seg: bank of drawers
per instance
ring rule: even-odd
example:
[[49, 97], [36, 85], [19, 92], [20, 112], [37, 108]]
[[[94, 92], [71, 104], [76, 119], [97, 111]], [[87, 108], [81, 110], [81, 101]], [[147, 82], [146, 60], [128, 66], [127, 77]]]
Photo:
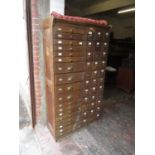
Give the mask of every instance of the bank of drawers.
[[101, 116], [103, 108], [103, 92], [105, 72], [106, 62], [107, 57], [108, 45], [109, 32], [104, 28], [99, 28], [94, 26], [74, 25], [76, 24], [62, 23], [56, 22], [53, 26], [53, 37], [52, 41], [53, 43], [52, 47], [53, 51], [53, 62], [54, 90], [54, 105], [55, 117], [54, 115], [55, 123], [55, 127], [54, 131], [56, 139], [94, 120], [99, 118]]

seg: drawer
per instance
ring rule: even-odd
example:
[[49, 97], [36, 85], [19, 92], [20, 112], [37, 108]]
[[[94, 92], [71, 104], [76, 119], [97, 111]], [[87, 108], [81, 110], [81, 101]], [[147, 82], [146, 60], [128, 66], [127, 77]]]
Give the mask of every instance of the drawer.
[[104, 68], [102, 69], [105, 69], [106, 65], [106, 62], [107, 61], [103, 60], [99, 62], [101, 67], [100, 69]]
[[57, 85], [62, 84], [72, 83], [75, 82], [79, 82], [84, 80], [84, 73], [82, 72], [78, 73], [71, 73], [67, 74], [55, 75], [55, 82]]
[[[67, 109], [67, 110], [72, 108], [75, 107], [80, 108], [81, 107], [82, 99], [83, 98], [79, 98], [75, 101], [70, 101], [66, 102], [58, 103], [55, 104], [56, 109], [60, 111], [63, 111]], [[63, 110], [60, 110], [61, 109]]]
[[56, 86], [55, 91], [56, 91], [56, 95], [60, 95], [66, 93], [70, 92], [68, 93], [73, 92], [78, 90], [82, 90], [83, 88], [83, 83], [79, 82], [70, 84], [60, 85]]
[[88, 104], [92, 102], [91, 97], [92, 96], [88, 95], [83, 97], [82, 106], [84, 104]]
[[94, 61], [98, 61], [101, 60], [101, 54], [100, 53], [102, 52], [97, 52], [99, 51], [95, 52], [97, 51], [93, 52], [93, 59]]
[[62, 39], [73, 40], [87, 40], [87, 35], [85, 34], [79, 34], [67, 33], [61, 32], [58, 32], [54, 33], [54, 38], [58, 39]]
[[54, 44], [59, 45], [66, 45], [75, 46], [79, 46], [83, 47], [86, 46], [87, 41], [86, 43], [86, 41], [82, 41], [68, 40], [58, 39], [54, 39]]
[[73, 124], [65, 127], [65, 128], [57, 130], [56, 133], [56, 137], [62, 136], [70, 132], [75, 130], [76, 129], [80, 128], [81, 127], [81, 123], [79, 124]]
[[87, 68], [85, 69], [89, 71], [92, 70], [92, 63], [93, 62], [90, 61], [86, 62], [85, 66]]
[[81, 120], [80, 119], [78, 120], [74, 119], [76, 120], [71, 119], [73, 120], [69, 119], [66, 119], [68, 120], [61, 122], [57, 122], [56, 125], [56, 130], [60, 130], [61, 129], [65, 130], [65, 129], [69, 127], [67, 126], [76, 127], [74, 126], [79, 126], [81, 124]]
[[92, 64], [92, 70], [96, 70], [100, 69], [102, 64], [101, 63], [100, 61], [93, 61]]
[[60, 52], [56, 51], [58, 52], [54, 52], [54, 56], [57, 57], [84, 57], [85, 55], [85, 51], [66, 51]]
[[81, 26], [74, 25], [70, 24], [58, 24], [54, 25], [54, 31], [57, 32], [65, 32], [70, 33], [85, 34], [86, 32], [85, 27]]
[[69, 45], [54, 45], [53, 49], [54, 47], [54, 52], [68, 52], [68, 51], [72, 52], [76, 51], [74, 52], [82, 51], [80, 52], [85, 52], [86, 51], [86, 47], [80, 46], [74, 46], [74, 49], [73, 46]]
[[94, 52], [95, 48], [95, 44], [94, 41], [88, 41], [87, 44], [87, 53], [90, 52]]
[[[86, 81], [87, 80], [91, 80], [92, 76], [92, 71], [86, 71], [84, 76], [85, 76], [84, 80]], [[90, 84], [89, 82], [88, 84]]]
[[56, 105], [57, 104], [65, 103], [66, 101], [66, 103], [69, 102], [76, 102], [77, 99], [82, 98], [83, 94], [82, 95], [82, 91], [73, 91], [75, 92], [71, 92], [66, 94], [66, 93], [60, 96], [59, 94], [59, 96], [55, 96]]
[[83, 84], [85, 88], [87, 88], [91, 87], [91, 76], [89, 79], [85, 79], [84, 84]]
[[57, 110], [56, 113], [56, 117], [60, 117], [74, 114], [76, 112], [81, 112], [81, 109], [77, 108], [78, 107], [74, 107], [71, 109], [67, 109], [63, 111], [61, 111]]
[[59, 63], [63, 62], [61, 63], [66, 62], [84, 62], [85, 61], [85, 57], [55, 57], [54, 60], [55, 63], [59, 62]]
[[93, 61], [93, 52], [87, 52], [86, 55], [86, 61]]
[[85, 65], [85, 63], [83, 62], [80, 62], [76, 63], [55, 63], [54, 69], [55, 67], [54, 71], [56, 74], [65, 73], [73, 72], [77, 72], [84, 71]]
[[105, 76], [105, 69], [100, 69], [100, 76], [103, 77]]
[[78, 111], [75, 112], [71, 114], [72, 113], [67, 113], [67, 114], [56, 117], [56, 122], [61, 122], [71, 119], [79, 119], [81, 116], [81, 110], [80, 112]]
[[[80, 102], [74, 101], [76, 102], [64, 102], [60, 104], [56, 104], [55, 107], [56, 105], [56, 110], [60, 112], [65, 111], [71, 110], [72, 109], [76, 109], [74, 108], [79, 109], [81, 108], [81, 100]], [[61, 106], [60, 107], [60, 105], [61, 105]]]
[[99, 70], [93, 70], [92, 74], [92, 78], [96, 78], [100, 77], [100, 73]]
[[106, 42], [108, 41], [105, 41], [102, 46], [103, 51], [107, 51], [109, 46], [110, 45]]

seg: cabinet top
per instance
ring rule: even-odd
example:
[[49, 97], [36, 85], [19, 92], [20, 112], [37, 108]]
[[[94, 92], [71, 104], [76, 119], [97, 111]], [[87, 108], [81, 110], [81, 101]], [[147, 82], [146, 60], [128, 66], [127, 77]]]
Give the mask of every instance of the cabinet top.
[[46, 29], [47, 28], [51, 27], [53, 24], [54, 23], [58, 23], [56, 22], [63, 23], [68, 23], [76, 25], [83, 25], [88, 26], [93, 25], [91, 26], [99, 27], [110, 28], [107, 21], [105, 20], [98, 20], [87, 18], [80, 17], [74, 16], [68, 16], [62, 15], [56, 12], [52, 12], [51, 14], [52, 15], [47, 18], [43, 20], [42, 27]]

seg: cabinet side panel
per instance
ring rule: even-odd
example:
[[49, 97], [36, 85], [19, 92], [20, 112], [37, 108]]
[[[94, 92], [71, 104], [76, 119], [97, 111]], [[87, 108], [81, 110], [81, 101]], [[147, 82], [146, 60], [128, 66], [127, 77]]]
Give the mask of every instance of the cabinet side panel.
[[54, 95], [53, 86], [52, 82], [54, 77], [53, 76], [53, 69], [52, 69], [53, 67], [51, 51], [51, 35], [50, 37], [51, 33], [51, 28], [46, 28], [48, 29], [44, 29], [43, 34], [44, 50], [45, 67], [46, 90], [46, 97], [47, 111], [47, 115], [48, 125], [53, 135], [55, 123], [54, 118]]

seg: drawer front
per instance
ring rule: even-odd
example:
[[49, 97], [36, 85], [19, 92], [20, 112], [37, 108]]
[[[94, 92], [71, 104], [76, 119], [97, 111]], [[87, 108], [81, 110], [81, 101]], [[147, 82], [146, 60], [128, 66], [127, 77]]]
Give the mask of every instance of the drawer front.
[[85, 47], [87, 42], [83, 41], [79, 41], [69, 40], [58, 39], [54, 39], [54, 44], [59, 45], [64, 45], [77, 46]]
[[55, 91], [56, 91], [56, 95], [60, 95], [65, 93], [69, 93], [75, 91], [84, 89], [83, 88], [83, 83], [79, 82], [70, 84], [60, 85], [56, 86]]
[[56, 113], [56, 117], [60, 117], [64, 116], [64, 117], [68, 115], [71, 115], [78, 112], [81, 112], [81, 109], [77, 107], [74, 107], [70, 109], [66, 109], [62, 111], [57, 110]]
[[80, 91], [73, 91], [75, 92], [67, 93], [66, 95], [66, 93], [62, 95], [56, 96], [55, 97], [56, 104], [67, 103], [72, 102], [76, 102], [76, 100], [82, 98], [83, 96], [82, 92]]
[[63, 62], [61, 63], [66, 62], [84, 62], [85, 61], [85, 57], [55, 57], [54, 60], [55, 63], [59, 62], [59, 63]]
[[56, 51], [55, 53], [54, 51], [54, 56], [57, 57], [61, 57], [59, 58], [64, 57], [84, 57], [85, 55], [85, 51], [66, 51], [60, 52]]
[[78, 62], [80, 63], [56, 63], [55, 66], [55, 71], [54, 69], [55, 74], [65, 73], [76, 72], [84, 71], [85, 65], [84, 64], [86, 63], [82, 62]]
[[79, 82], [84, 80], [84, 73], [82, 72], [78, 73], [73, 73], [67, 74], [55, 75], [55, 81], [56, 85], [63, 84], [71, 83], [75, 82]]
[[68, 24], [58, 24], [54, 25], [54, 31], [57, 32], [65, 32], [70, 33], [85, 34], [86, 32], [85, 27], [81, 26], [79, 26]]
[[58, 32], [54, 33], [54, 38], [58, 39], [62, 39], [73, 40], [87, 40], [87, 35], [83, 34], [75, 34], [69, 33], [59, 32], [57, 33]]
[[64, 52], [62, 51], [66, 52], [70, 51], [71, 52], [75, 52], [73, 51], [77, 52], [80, 51], [83, 52], [81, 51], [85, 52], [86, 50], [86, 48], [82, 46], [74, 46], [74, 47], [70, 45], [54, 45], [54, 52]]

